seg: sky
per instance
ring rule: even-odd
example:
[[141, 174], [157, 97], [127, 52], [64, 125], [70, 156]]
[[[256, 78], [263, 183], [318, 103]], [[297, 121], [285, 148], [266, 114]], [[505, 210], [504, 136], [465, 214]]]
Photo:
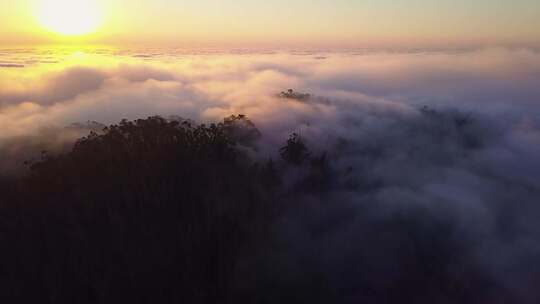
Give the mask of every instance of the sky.
[[[100, 15], [99, 27], [87, 35], [66, 37], [47, 30], [39, 21], [41, 7], [64, 0], [0, 0], [0, 44], [7, 45], [87, 42], [108, 44], [207, 45], [247, 47], [286, 46], [347, 47], [392, 46], [414, 47], [427, 45], [434, 46], [489, 45], [513, 44], [531, 46], [540, 45], [540, 3], [536, 0], [478, 0], [474, 1], [456, 0], [289, 0], [264, 1], [260, 0], [238, 0], [234, 1], [206, 0], [75, 0], [70, 2], [93, 1]], [[54, 10], [62, 16], [84, 14], [64, 8]]]

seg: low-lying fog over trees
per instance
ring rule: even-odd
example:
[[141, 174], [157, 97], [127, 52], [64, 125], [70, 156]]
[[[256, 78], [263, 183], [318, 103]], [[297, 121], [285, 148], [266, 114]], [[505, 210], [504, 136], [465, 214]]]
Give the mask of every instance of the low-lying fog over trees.
[[540, 52], [532, 48], [384, 51], [357, 50], [343, 51], [188, 53], [174, 49], [119, 49], [95, 48], [74, 55], [68, 50], [47, 51], [18, 49], [0, 52], [1, 64], [18, 65], [0, 69], [0, 243], [0, 302], [5, 303], [512, 303], [539, 304], [540, 260]]
[[[0, 237], [4, 245], [0, 255], [0, 295], [5, 302], [76, 303], [217, 303], [239, 302], [256, 303], [361, 303], [535, 303], [538, 299], [534, 286], [540, 278], [540, 246], [538, 156], [522, 149], [522, 142], [536, 139], [537, 134], [505, 129], [500, 123], [473, 113], [420, 107], [413, 113], [404, 114], [371, 112], [342, 122], [348, 131], [324, 137], [294, 129], [276, 147], [265, 143], [265, 136], [247, 116], [237, 114], [215, 123], [201, 124], [178, 117], [138, 119], [104, 127], [98, 123], [76, 124], [60, 132], [88, 129], [90, 134], [77, 140], [73, 146], [57, 152], [43, 151], [26, 162], [22, 173], [1, 178]], [[304, 95], [298, 102], [322, 102], [315, 97]]]

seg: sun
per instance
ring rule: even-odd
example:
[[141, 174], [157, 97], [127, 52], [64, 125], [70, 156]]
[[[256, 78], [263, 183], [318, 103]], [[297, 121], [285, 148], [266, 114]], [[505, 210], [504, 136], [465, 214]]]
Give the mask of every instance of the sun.
[[37, 18], [40, 24], [46, 29], [57, 34], [73, 36], [87, 34], [97, 30], [101, 22], [101, 18], [98, 6], [95, 0], [38, 0], [36, 11]]

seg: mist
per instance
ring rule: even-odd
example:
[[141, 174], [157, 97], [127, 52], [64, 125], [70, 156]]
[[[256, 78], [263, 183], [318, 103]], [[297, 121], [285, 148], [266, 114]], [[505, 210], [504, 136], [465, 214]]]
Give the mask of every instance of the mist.
[[[118, 54], [87, 53], [96, 63], [61, 56], [62, 68], [51, 68], [44, 62], [17, 67], [26, 55], [1, 62], [10, 69], [0, 69], [0, 167], [3, 176], [24, 176], [29, 170], [24, 161], [39, 159], [44, 150], [53, 155], [68, 153], [77, 139], [123, 119], [132, 120], [158, 115], [167, 119], [210, 125], [232, 115], [245, 114], [260, 133], [246, 144], [239, 140], [239, 149], [253, 163], [275, 162], [280, 182], [272, 197], [281, 207], [269, 225], [268, 242], [257, 249], [240, 252], [230, 278], [236, 294], [256, 302], [282, 302], [395, 303], [398, 295], [411, 297], [403, 303], [537, 303], [540, 297], [535, 287], [540, 278], [540, 153], [540, 53], [533, 49], [496, 48], [475, 50], [390, 52], [380, 51], [321, 52], [285, 52], [198, 54], [159, 53], [141, 50]], [[281, 149], [288, 139], [300, 138], [308, 152], [291, 164]]]

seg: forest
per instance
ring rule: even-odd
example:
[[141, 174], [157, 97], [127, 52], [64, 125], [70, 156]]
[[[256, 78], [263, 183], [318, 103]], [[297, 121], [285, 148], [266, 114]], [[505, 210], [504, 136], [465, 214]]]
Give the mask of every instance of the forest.
[[[426, 208], [416, 207], [382, 216], [376, 212], [377, 199], [368, 199], [390, 183], [380, 178], [359, 178], [352, 173], [359, 168], [335, 166], [335, 154], [312, 151], [300, 133], [292, 133], [276, 150], [279, 157], [264, 159], [255, 157], [248, 151], [257, 151], [257, 142], [262, 135], [253, 122], [243, 115], [233, 115], [218, 123], [200, 124], [179, 118], [167, 119], [157, 116], [111, 125], [77, 140], [70, 152], [56, 154], [43, 151], [38, 159], [28, 160], [23, 176], [2, 178], [0, 212], [0, 298], [3, 303], [396, 303], [478, 303], [487, 299], [492, 303], [506, 303], [513, 296], [470, 258], [475, 239], [460, 234], [459, 225], [450, 217], [435, 216]], [[418, 111], [433, 138], [450, 140], [464, 152], [483, 149], [483, 137], [475, 133], [475, 120], [461, 113], [446, 113], [424, 108]], [[366, 146], [360, 153], [373, 160], [384, 158], [384, 150]], [[440, 156], [436, 162], [446, 162]]]

